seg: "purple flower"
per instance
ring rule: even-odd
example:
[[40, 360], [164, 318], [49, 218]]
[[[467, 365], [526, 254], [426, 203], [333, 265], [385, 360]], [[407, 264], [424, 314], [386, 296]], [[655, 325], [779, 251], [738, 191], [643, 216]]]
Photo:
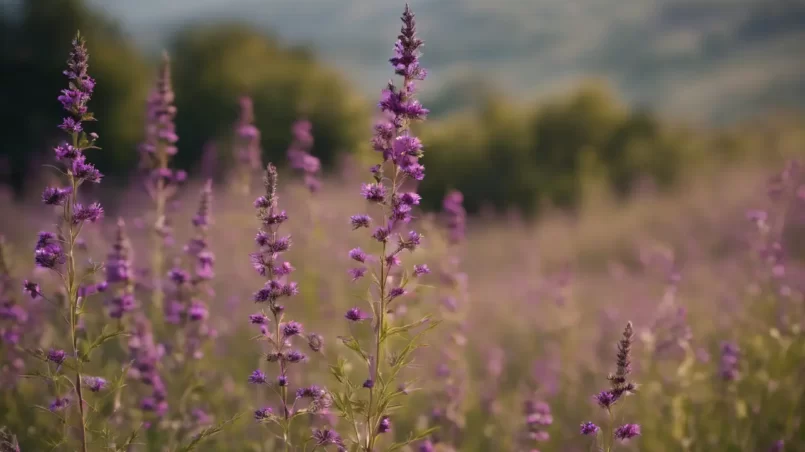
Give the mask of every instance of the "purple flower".
[[385, 242], [388, 238], [391, 233], [388, 227], [377, 227], [374, 231], [372, 235], [373, 238], [379, 242]]
[[68, 118], [64, 118], [62, 123], [59, 127], [60, 129], [69, 134], [79, 133], [83, 130], [82, 123], [78, 121], [71, 117], [66, 117]]
[[328, 427], [325, 427], [321, 429], [313, 429], [312, 438], [315, 442], [316, 446], [323, 446], [334, 445], [338, 447], [339, 451], [346, 450], [342, 439], [338, 433]]
[[59, 411], [69, 406], [71, 400], [67, 397], [58, 397], [50, 404], [49, 409], [52, 411]]
[[272, 415], [273, 411], [270, 407], [266, 407], [254, 411], [254, 418], [259, 421], [259, 420], [263, 420], [267, 419]]
[[378, 433], [382, 434], [383, 433], [387, 433], [391, 428], [390, 420], [388, 416], [383, 416], [380, 421], [378, 425]]
[[353, 307], [346, 312], [345, 317], [348, 320], [355, 322], [362, 321], [367, 319], [370, 317], [366, 313], [362, 312], [359, 308]]
[[253, 371], [253, 373], [249, 376], [248, 380], [250, 383], [257, 384], [261, 384], [266, 383], [267, 379], [265, 373], [258, 369], [258, 370]]
[[209, 225], [210, 221], [212, 197], [212, 181], [208, 180], [205, 184], [202, 190], [198, 209], [192, 220], [192, 224], [196, 227], [205, 227]]
[[290, 337], [301, 334], [303, 331], [303, 327], [299, 322], [292, 321], [285, 323], [282, 327], [283, 337]]
[[374, 380], [370, 379], [366, 379], [368, 380], [365, 380], [362, 386], [365, 388], [370, 389], [374, 387]]
[[737, 380], [739, 376], [738, 365], [740, 350], [736, 344], [729, 342], [723, 342], [721, 348], [720, 373], [722, 378], [726, 381], [732, 381]]
[[181, 285], [187, 283], [190, 279], [189, 273], [184, 270], [180, 268], [174, 268], [170, 270], [168, 275], [170, 280], [177, 285]]
[[586, 422], [581, 424], [581, 428], [580, 430], [582, 435], [591, 435], [595, 434], [599, 431], [599, 427], [593, 423], [591, 422]]
[[83, 157], [78, 149], [68, 144], [65, 143], [58, 146], [54, 149], [56, 155], [56, 159], [71, 164], [72, 160], [76, 159], [80, 156]]
[[310, 191], [314, 192], [318, 190], [321, 184], [318, 178], [318, 174], [321, 168], [321, 164], [319, 159], [310, 154], [310, 150], [313, 144], [313, 137], [311, 131], [312, 127], [310, 122], [306, 120], [299, 120], [293, 124], [292, 129], [293, 139], [290, 147], [287, 152], [289, 161], [292, 168], [299, 170], [303, 173], [305, 184]]
[[188, 310], [188, 316], [191, 321], [198, 321], [203, 320], [207, 318], [209, 314], [208, 310], [206, 306], [203, 302], [197, 300], [192, 302], [190, 307]]
[[64, 350], [56, 349], [51, 349], [47, 354], [47, 360], [59, 365], [63, 364], [66, 358], [66, 353]]
[[267, 324], [269, 320], [268, 317], [263, 314], [253, 314], [249, 316], [250, 322], [253, 324], [262, 325]]
[[74, 224], [78, 224], [87, 221], [92, 223], [96, 222], [103, 217], [104, 211], [99, 203], [95, 203], [85, 206], [78, 204], [74, 205], [73, 222]]
[[294, 350], [292, 350], [285, 355], [285, 360], [290, 363], [297, 363], [301, 362], [306, 361], [307, 357], [302, 353], [298, 351]]
[[67, 188], [47, 187], [44, 191], [42, 195], [42, 200], [44, 204], [58, 206], [63, 205], [68, 196], [72, 191], [72, 189], [68, 187]]
[[428, 274], [431, 272], [429, 268], [426, 264], [421, 264], [419, 265], [415, 265], [414, 268], [413, 274], [416, 278], [417, 277]]
[[360, 228], [368, 228], [372, 219], [367, 215], [353, 215], [350, 219], [353, 230], [356, 230]]
[[361, 263], [365, 263], [368, 255], [359, 248], [355, 248], [351, 250], [350, 249], [349, 256], [351, 259]]
[[277, 377], [277, 385], [280, 387], [287, 387], [288, 383], [288, 381], [287, 376], [283, 375], [281, 375]]
[[93, 392], [98, 392], [104, 389], [107, 385], [107, 381], [101, 377], [89, 376], [84, 376], [82, 379], [83, 384], [87, 387]]
[[103, 176], [92, 164], [86, 162], [84, 155], [79, 155], [72, 161], [71, 170], [74, 176], [75, 177], [80, 180], [84, 180], [93, 183], [100, 183]]
[[384, 185], [377, 183], [370, 184], [363, 184], [362, 186], [361, 193], [365, 199], [375, 202], [381, 203], [385, 200], [386, 192], [386, 188]]
[[296, 398], [315, 398], [320, 396], [322, 389], [315, 385], [314, 386], [299, 388], [296, 392]]
[[639, 424], [625, 424], [615, 429], [615, 438], [622, 440], [627, 440], [635, 437], [641, 435], [641, 430]]
[[25, 280], [23, 284], [23, 288], [24, 292], [29, 294], [32, 299], [37, 299], [41, 294], [41, 289], [37, 283], [31, 281]]
[[262, 209], [267, 209], [271, 206], [270, 202], [268, 198], [264, 196], [260, 196], [255, 200], [253, 204], [255, 208]]
[[610, 391], [601, 391], [600, 393], [594, 396], [594, 398], [601, 407], [605, 409], [609, 409], [618, 399], [614, 393]]
[[396, 288], [392, 288], [389, 292], [389, 300], [392, 300], [398, 297], [405, 295], [407, 292], [404, 288], [400, 287], [394, 287]]
[[352, 268], [348, 270], [348, 272], [352, 278], [353, 281], [356, 281], [364, 276], [365, 276], [366, 272], [367, 272], [367, 268], [360, 267], [362, 268]]
[[448, 235], [450, 243], [455, 244], [460, 243], [465, 237], [466, 212], [463, 206], [463, 196], [461, 192], [454, 190], [446, 195], [443, 201], [443, 210], [447, 219], [447, 223]]
[[779, 440], [774, 442], [774, 443], [769, 450], [769, 452], [783, 452], [784, 446], [784, 442], [783, 440]]

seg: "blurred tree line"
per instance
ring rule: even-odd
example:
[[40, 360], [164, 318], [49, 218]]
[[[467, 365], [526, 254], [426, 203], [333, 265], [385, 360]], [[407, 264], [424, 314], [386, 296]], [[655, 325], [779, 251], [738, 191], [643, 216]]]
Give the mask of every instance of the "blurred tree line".
[[[640, 177], [649, 176], [659, 188], [672, 186], [685, 169], [700, 164], [708, 154], [727, 158], [744, 152], [741, 142], [724, 134], [711, 134], [704, 140], [702, 132], [670, 125], [647, 111], [631, 110], [619, 102], [604, 85], [591, 84], [563, 97], [527, 106], [506, 99], [488, 85], [469, 81], [434, 97], [435, 116], [419, 129], [426, 146], [425, 164], [428, 172], [422, 190], [429, 207], [437, 208], [443, 192], [454, 187], [463, 191], [470, 212], [488, 204], [499, 209], [516, 208], [532, 214], [545, 202], [564, 207], [573, 206], [580, 198], [585, 179], [593, 172], [619, 193], [626, 194]], [[206, 143], [217, 143], [216, 170], [222, 175], [231, 159], [228, 144], [238, 112], [238, 97], [252, 95], [265, 159], [284, 163], [292, 122], [303, 115], [312, 121], [316, 142], [314, 153], [331, 169], [341, 153], [369, 152], [367, 144], [371, 130], [372, 99], [361, 97], [337, 72], [321, 64], [307, 48], [285, 46], [277, 38], [240, 24], [224, 23], [209, 25], [190, 25], [176, 34], [167, 50], [173, 56], [174, 80], [178, 110], [177, 127], [180, 139], [176, 165], [190, 170], [197, 169]], [[91, 105], [100, 121], [92, 127], [99, 133], [102, 150], [92, 157], [111, 182], [126, 183], [137, 163], [137, 143], [142, 138], [145, 99], [154, 74], [156, 58], [141, 54], [114, 23], [89, 8], [83, 0], [19, 0], [15, 8], [5, 7], [0, 16], [4, 45], [0, 52], [4, 107], [0, 127], [4, 142], [0, 161], [0, 178], [21, 191], [32, 173], [37, 172], [55, 141], [59, 139], [60, 105], [55, 98], [66, 83], [61, 73], [76, 28], [86, 36], [91, 54], [90, 72], [99, 82]]]

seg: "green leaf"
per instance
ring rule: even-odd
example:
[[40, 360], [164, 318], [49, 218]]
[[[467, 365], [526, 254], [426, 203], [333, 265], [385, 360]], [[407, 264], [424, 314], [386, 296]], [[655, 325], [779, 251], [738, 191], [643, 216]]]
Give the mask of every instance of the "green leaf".
[[367, 354], [361, 347], [358, 341], [353, 337], [339, 336], [338, 339], [340, 339], [345, 346], [359, 355], [363, 360], [368, 360]]
[[402, 449], [404, 447], [412, 443], [426, 438], [439, 429], [436, 427], [431, 427], [431, 428], [417, 432], [411, 432], [408, 437], [404, 442], [394, 443], [386, 451], [391, 452]]
[[187, 445], [176, 448], [174, 452], [189, 452], [197, 448], [201, 443], [219, 433], [228, 425], [234, 422], [243, 415], [239, 414], [214, 426], [206, 428], [193, 437], [191, 441]]
[[86, 362], [90, 362], [89, 357], [92, 352], [106, 342], [117, 337], [122, 336], [127, 334], [123, 328], [119, 327], [111, 332], [103, 332], [87, 347], [86, 351], [82, 351], [80, 354], [81, 361]]

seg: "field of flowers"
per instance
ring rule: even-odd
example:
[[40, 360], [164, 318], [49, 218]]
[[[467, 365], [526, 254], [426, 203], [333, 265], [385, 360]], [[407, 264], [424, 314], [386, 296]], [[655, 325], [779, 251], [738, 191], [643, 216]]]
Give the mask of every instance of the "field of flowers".
[[638, 193], [625, 205], [592, 196], [576, 213], [548, 212], [535, 225], [512, 215], [466, 216], [460, 191], [448, 192], [439, 212], [423, 212], [416, 189], [427, 173], [419, 161], [428, 148], [412, 131], [429, 113], [416, 99], [416, 86], [426, 80], [413, 13], [406, 7], [390, 64], [397, 79], [382, 90], [372, 144], [374, 161], [366, 165], [347, 164], [339, 174], [323, 175], [314, 151], [315, 131], [303, 117], [294, 124], [287, 162], [263, 163], [251, 100], [243, 98], [235, 131], [237, 168], [224, 185], [176, 171], [170, 162], [181, 148], [174, 124], [177, 114], [167, 54], [149, 99], [146, 134], [141, 149], [142, 177], [126, 191], [103, 190], [103, 177], [91, 162], [104, 140], [93, 131], [92, 97], [95, 86], [90, 66], [92, 47], [77, 34], [64, 72], [66, 89], [57, 97], [64, 107], [63, 139], [39, 177], [43, 191], [20, 202], [4, 196], [0, 266], [0, 451], [513, 451], [805, 451], [805, 241], [805, 169], [793, 161], [773, 174], [738, 166], [692, 180], [675, 194]]

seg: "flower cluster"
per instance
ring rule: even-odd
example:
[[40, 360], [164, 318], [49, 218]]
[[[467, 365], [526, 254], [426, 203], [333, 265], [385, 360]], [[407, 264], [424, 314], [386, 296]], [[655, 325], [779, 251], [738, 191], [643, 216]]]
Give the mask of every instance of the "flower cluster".
[[202, 344], [205, 339], [215, 335], [215, 331], [206, 323], [209, 316], [207, 304], [202, 299], [213, 295], [210, 283], [214, 276], [215, 256], [209, 248], [208, 237], [208, 229], [211, 223], [212, 191], [212, 183], [210, 179], [204, 186], [201, 191], [198, 209], [192, 220], [195, 233], [184, 248], [187, 265], [177, 265], [169, 271], [168, 277], [173, 286], [170, 299], [165, 306], [165, 319], [167, 323], [179, 326], [183, 347], [176, 350], [180, 363], [185, 356], [200, 360], [203, 356]]
[[737, 345], [731, 342], [723, 342], [721, 346], [720, 369], [720, 375], [723, 380], [728, 381], [733, 381], [738, 379], [740, 374], [738, 368], [740, 350]]
[[[51, 410], [66, 409], [72, 396], [63, 391], [75, 391], [75, 399], [83, 401], [82, 389], [88, 388], [93, 391], [102, 389], [104, 385], [96, 383], [103, 380], [87, 380], [82, 375], [83, 359], [79, 359], [79, 332], [83, 324], [84, 299], [93, 293], [105, 289], [105, 283], [82, 287], [82, 282], [90, 279], [100, 267], [94, 266], [87, 271], [81, 271], [75, 259], [75, 252], [80, 249], [79, 235], [85, 223], [95, 223], [103, 217], [104, 210], [99, 203], [81, 204], [78, 200], [78, 190], [85, 183], [99, 183], [102, 177], [99, 171], [86, 160], [85, 152], [96, 147], [97, 134], [84, 131], [85, 122], [94, 121], [93, 114], [88, 111], [88, 103], [95, 87], [95, 82], [88, 74], [88, 55], [83, 38], [78, 33], [72, 43], [72, 48], [64, 74], [69, 79], [68, 86], [58, 98], [67, 114], [59, 128], [67, 133], [69, 140], [54, 149], [56, 159], [62, 164], [67, 183], [66, 187], [48, 187], [43, 191], [42, 200], [45, 205], [52, 206], [60, 212], [56, 233], [40, 232], [34, 249], [34, 261], [38, 267], [54, 270], [63, 284], [62, 291], [67, 295], [66, 312], [62, 313], [69, 325], [71, 354], [76, 364], [70, 368], [75, 372], [74, 379], [66, 389], [62, 385], [63, 379], [54, 377], [51, 385], [57, 392], [56, 401], [51, 404]], [[83, 403], [76, 403], [80, 419], [80, 438], [82, 450], [87, 451], [88, 433]], [[63, 369], [62, 365], [68, 356], [66, 352], [54, 349], [46, 355], [46, 360], [57, 364], [57, 372]], [[23, 289], [33, 297], [41, 294], [35, 283], [26, 281]]]
[[468, 300], [467, 275], [461, 271], [460, 245], [464, 236], [464, 225], [466, 213], [463, 207], [463, 195], [457, 191], [450, 191], [443, 200], [443, 211], [446, 249], [445, 254], [437, 273], [439, 278], [440, 316], [446, 337], [439, 351], [439, 364], [435, 370], [437, 389], [433, 395], [434, 406], [431, 411], [430, 425], [439, 426], [439, 430], [431, 439], [433, 443], [446, 443], [458, 448], [460, 440], [460, 433], [465, 425], [463, 403], [467, 387], [466, 375], [469, 373], [464, 355], [467, 339], [465, 332], [466, 322], [466, 307]]
[[288, 159], [291, 167], [303, 173], [305, 186], [312, 192], [318, 191], [321, 186], [321, 182], [319, 178], [319, 174], [321, 170], [321, 164], [318, 158], [310, 154], [311, 149], [314, 141], [312, 133], [312, 126], [310, 122], [306, 120], [297, 120], [292, 127], [292, 142], [287, 152]]
[[[254, 294], [253, 299], [256, 303], [266, 305], [268, 309], [249, 316], [250, 323], [260, 327], [261, 337], [268, 345], [266, 361], [277, 365], [278, 373], [272, 380], [259, 368], [248, 377], [249, 382], [258, 385], [267, 384], [275, 388], [280, 399], [281, 411], [277, 416], [271, 408], [263, 408], [255, 411], [255, 420], [274, 422], [281, 428], [285, 445], [290, 446], [292, 440], [289, 436], [292, 422], [296, 416], [306, 413], [318, 414], [331, 406], [331, 396], [326, 390], [317, 386], [301, 387], [296, 390], [295, 397], [290, 397], [290, 367], [307, 361], [307, 356], [301, 351], [293, 347], [294, 342], [305, 334], [302, 323], [285, 319], [285, 306], [279, 302], [299, 294], [297, 283], [288, 280], [288, 276], [295, 270], [289, 262], [281, 261], [281, 255], [289, 249], [292, 243], [291, 236], [279, 236], [279, 228], [289, 218], [284, 210], [279, 210], [277, 190], [277, 170], [273, 164], [268, 164], [264, 179], [265, 194], [257, 199], [254, 203], [261, 226], [255, 238], [258, 250], [250, 255], [253, 267], [259, 275], [267, 279], [263, 287]], [[321, 350], [321, 337], [310, 333], [307, 337], [307, 346], [316, 353]], [[297, 403], [308, 401], [307, 408], [296, 408]]]
[[178, 151], [176, 145], [178, 138], [174, 121], [177, 111], [174, 102], [175, 96], [172, 85], [170, 60], [167, 54], [164, 54], [160, 70], [157, 75], [155, 86], [149, 96], [146, 107], [146, 117], [145, 140], [140, 146], [141, 166], [145, 173], [144, 185], [146, 191], [154, 203], [153, 243], [151, 273], [152, 279], [152, 303], [156, 309], [162, 309], [163, 297], [162, 278], [164, 274], [164, 264], [163, 247], [173, 244], [173, 234], [170, 222], [167, 216], [168, 203], [176, 195], [178, 188], [187, 178], [187, 174], [181, 170], [175, 171], [170, 168], [170, 160]]
[[246, 194], [251, 189], [252, 177], [255, 171], [259, 171], [261, 164], [261, 150], [260, 146], [261, 136], [260, 131], [254, 124], [255, 119], [252, 99], [244, 96], [240, 100], [240, 112], [239, 117], [234, 129], [234, 144], [233, 148], [235, 160], [237, 163], [237, 180], [241, 183], [241, 188]]
[[[533, 400], [527, 400], [524, 404], [525, 425], [527, 433], [527, 442], [532, 443], [546, 442], [550, 438], [549, 433], [544, 429], [553, 423], [553, 419], [549, 405], [544, 402], [537, 402]], [[533, 452], [538, 452], [538, 450], [532, 447], [529, 451]]]
[[[610, 389], [602, 391], [593, 397], [601, 408], [605, 410], [611, 419], [613, 419], [613, 411], [615, 406], [624, 396], [632, 394], [636, 391], [636, 384], [629, 379], [631, 372], [631, 347], [634, 341], [634, 333], [632, 323], [628, 322], [625, 328], [621, 339], [618, 344], [618, 351], [616, 361], [616, 372], [607, 376], [610, 383]], [[621, 440], [628, 440], [641, 434], [640, 426], [636, 424], [624, 424], [613, 431], [602, 439], [606, 442], [608, 438], [615, 438]], [[582, 424], [581, 433], [585, 435], [597, 434], [599, 428], [594, 424], [589, 422]]]
[[134, 323], [128, 343], [129, 355], [132, 361], [132, 366], [129, 371], [129, 377], [139, 381], [149, 388], [149, 394], [140, 400], [140, 408], [150, 415], [151, 420], [159, 419], [168, 413], [167, 387], [159, 372], [160, 363], [165, 353], [164, 346], [155, 342], [150, 321], [141, 312], [134, 317]]
[[[356, 438], [362, 450], [373, 451], [379, 436], [390, 429], [387, 405], [390, 398], [406, 392], [397, 390], [393, 376], [384, 380], [383, 367], [388, 361], [395, 376], [407, 362], [407, 355], [384, 357], [389, 308], [398, 298], [407, 294], [410, 280], [407, 273], [400, 277], [392, 275], [402, 267], [402, 251], [413, 252], [421, 245], [422, 235], [415, 230], [399, 231], [413, 220], [413, 209], [420, 204], [421, 198], [415, 191], [403, 192], [403, 185], [410, 180], [419, 181], [424, 178], [424, 167], [418, 160], [424, 155], [421, 141], [411, 133], [410, 124], [425, 119], [428, 111], [415, 99], [416, 81], [424, 79], [426, 74], [419, 64], [420, 49], [423, 43], [416, 35], [414, 15], [407, 5], [401, 19], [403, 24], [394, 49], [395, 56], [390, 61], [396, 73], [404, 78], [399, 88], [391, 81], [382, 93], [379, 107], [386, 118], [375, 126], [371, 147], [383, 155], [383, 162], [371, 168], [372, 182], [362, 184], [361, 194], [370, 204], [379, 208], [382, 218], [374, 218], [365, 214], [353, 215], [350, 220], [353, 229], [369, 228], [374, 221], [378, 224], [371, 233], [371, 238], [380, 245], [379, 255], [371, 256], [359, 248], [351, 250], [348, 257], [360, 265], [348, 271], [354, 280], [358, 280], [368, 272], [367, 264], [377, 262], [377, 267], [373, 274], [377, 299], [371, 303], [373, 318], [373, 342], [370, 352], [362, 350], [355, 336], [343, 340], [352, 350], [360, 350], [359, 354], [368, 366], [368, 375], [362, 386], [368, 390], [367, 413], [364, 420], [356, 419], [354, 415], [344, 413], [359, 431], [358, 423], [363, 423], [364, 438]], [[352, 322], [366, 318], [359, 310], [352, 310], [344, 316]], [[416, 277], [429, 272], [426, 266], [416, 266], [410, 273]]]
[[108, 256], [105, 268], [106, 272], [106, 283], [112, 285], [120, 287], [107, 302], [109, 317], [119, 319], [127, 313], [133, 311], [136, 307], [134, 288], [133, 252], [123, 218], [118, 218], [116, 234], [111, 251]]

